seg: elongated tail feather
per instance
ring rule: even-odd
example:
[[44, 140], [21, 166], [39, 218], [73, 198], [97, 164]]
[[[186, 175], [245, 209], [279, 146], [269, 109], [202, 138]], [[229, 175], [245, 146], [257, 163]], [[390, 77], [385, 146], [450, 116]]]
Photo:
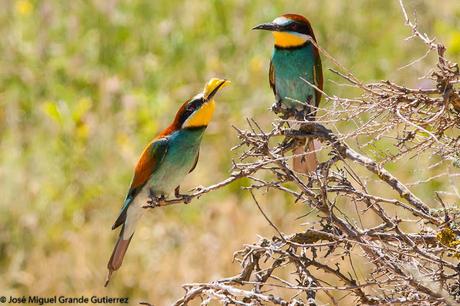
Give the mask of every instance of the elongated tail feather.
[[300, 146], [294, 149], [293, 152], [294, 155], [300, 155], [302, 156], [297, 156], [293, 158], [293, 167], [296, 172], [308, 174], [313, 173], [316, 169], [318, 162], [315, 152], [316, 150], [315, 146], [314, 139], [308, 139], [305, 146]]
[[119, 269], [122, 263], [128, 247], [135, 231], [135, 228], [144, 211], [143, 204], [147, 202], [147, 193], [143, 192], [138, 194], [135, 198], [127, 200], [128, 201], [122, 209], [120, 216], [115, 223], [114, 228], [119, 224], [119, 225], [123, 224], [118, 239], [108, 263], [107, 267], [109, 271], [106, 281], [105, 286], [107, 286], [110, 280], [110, 278], [113, 272]]
[[129, 245], [134, 234], [131, 235], [128, 240], [124, 240], [123, 237], [123, 230], [122, 230], [113, 251], [108, 263], [107, 267], [109, 271], [106, 280], [104, 287], [105, 286], [106, 288], [110, 280], [112, 273], [120, 268]]

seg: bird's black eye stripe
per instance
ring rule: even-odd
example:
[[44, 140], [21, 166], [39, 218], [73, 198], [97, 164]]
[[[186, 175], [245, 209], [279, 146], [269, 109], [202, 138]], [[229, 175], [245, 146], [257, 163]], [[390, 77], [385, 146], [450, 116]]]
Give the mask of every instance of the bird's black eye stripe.
[[188, 104], [186, 108], [187, 113], [188, 112], [192, 112], [194, 111], [196, 107], [194, 103], [192, 102]]
[[310, 34], [308, 29], [307, 25], [298, 23], [296, 22], [292, 22], [290, 26], [290, 30], [295, 32], [309, 35]]
[[200, 100], [195, 100], [189, 103], [186, 108], [187, 112], [190, 112], [191, 113], [195, 111], [201, 102], [201, 98]]
[[185, 107], [185, 109], [180, 118], [180, 121], [182, 125], [204, 102], [202, 98], [198, 98], [189, 102]]
[[184, 117], [185, 119], [189, 117], [203, 102], [203, 100], [201, 99], [196, 99], [198, 100], [194, 100], [188, 103], [188, 105], [187, 105], [184, 113]]

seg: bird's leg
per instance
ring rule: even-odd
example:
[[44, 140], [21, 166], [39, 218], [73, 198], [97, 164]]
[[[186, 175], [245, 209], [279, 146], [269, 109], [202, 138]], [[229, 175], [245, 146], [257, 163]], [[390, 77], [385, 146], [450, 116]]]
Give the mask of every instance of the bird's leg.
[[149, 198], [147, 202], [148, 205], [154, 208], [154, 207], [161, 206], [161, 205], [165, 200], [166, 198], [164, 194], [162, 194], [159, 196], [151, 189], [149, 189]]
[[153, 189], [149, 189], [149, 199], [147, 201], [148, 206], [153, 207], [159, 206], [158, 205], [158, 204], [155, 193], [151, 190]]
[[309, 121], [313, 114], [312, 113], [311, 104], [313, 96], [308, 96], [307, 100], [305, 102], [295, 101], [294, 102], [294, 106], [288, 110], [290, 115], [290, 116], [294, 117], [297, 121]]
[[296, 103], [295, 108], [293, 108], [291, 109], [292, 113], [292, 116], [298, 121], [304, 121], [305, 119], [305, 115], [307, 111], [308, 107], [302, 103]]
[[189, 195], [185, 194], [181, 194], [180, 191], [180, 186], [177, 186], [175, 190], [175, 197], [177, 198], [181, 198], [184, 202], [184, 204], [189, 204], [191, 201], [192, 197]]
[[276, 114], [278, 114], [282, 112], [282, 106], [281, 99], [278, 97], [276, 97], [276, 99], [274, 103], [273, 103], [271, 107], [272, 111]]
[[174, 193], [175, 191], [175, 197], [178, 198], [181, 196], [180, 193], [180, 185], [176, 187]]
[[[311, 127], [306, 123], [314, 120], [311, 104], [312, 100], [312, 96], [308, 96], [306, 102], [304, 103], [297, 102], [295, 109], [291, 109], [293, 112], [293, 116], [296, 120], [301, 123], [296, 125], [295, 129], [303, 132], [310, 131]], [[302, 138], [298, 138], [295, 140], [296, 144], [294, 148], [301, 146], [305, 146], [305, 152], [307, 151], [307, 147], [308, 139]], [[302, 156], [301, 158], [303, 162], [306, 160], [306, 156]]]

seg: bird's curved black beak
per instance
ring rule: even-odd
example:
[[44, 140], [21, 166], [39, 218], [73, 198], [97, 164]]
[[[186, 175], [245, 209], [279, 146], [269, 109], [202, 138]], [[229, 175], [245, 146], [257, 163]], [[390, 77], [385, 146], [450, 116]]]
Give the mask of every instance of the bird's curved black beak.
[[272, 23], [262, 23], [264, 24], [260, 24], [252, 28], [252, 30], [262, 30], [275, 31], [279, 31], [280, 29], [279, 25]]
[[215, 86], [215, 87], [208, 95], [204, 97], [204, 100], [207, 101], [211, 100], [214, 96], [221, 88], [226, 86], [226, 85], [230, 84], [230, 81], [225, 79], [223, 79], [218, 81], [219, 83], [213, 86]]

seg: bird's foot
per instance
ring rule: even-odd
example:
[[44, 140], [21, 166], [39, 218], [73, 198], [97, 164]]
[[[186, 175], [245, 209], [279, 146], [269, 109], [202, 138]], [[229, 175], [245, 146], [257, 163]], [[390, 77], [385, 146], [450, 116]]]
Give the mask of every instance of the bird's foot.
[[204, 190], [205, 188], [204, 186], [200, 185], [192, 189], [193, 192], [200, 192]]
[[291, 107], [283, 103], [277, 102], [273, 104], [272, 109], [275, 113], [283, 119], [288, 120], [286, 119], [290, 119], [303, 120], [300, 118], [303, 118], [305, 111], [302, 105], [300, 106]]
[[189, 204], [191, 202], [192, 198], [192, 196], [185, 194], [181, 194], [180, 191], [180, 187], [178, 186], [175, 190], [175, 197], [183, 200], [184, 204]]
[[301, 121], [307, 121], [309, 116], [309, 109], [308, 105], [302, 104], [303, 103], [298, 103], [295, 107], [295, 108], [290, 109], [293, 118], [294, 117], [296, 120]]
[[162, 204], [166, 199], [165, 195], [161, 194], [163, 195], [157, 196], [151, 189], [149, 193], [149, 198], [147, 201], [147, 203], [148, 207], [152, 207], [153, 208], [161, 206]]
[[272, 104], [271, 109], [275, 114], [278, 114], [283, 112], [283, 105], [280, 100], [276, 101]]
[[184, 204], [188, 204], [192, 201], [192, 197], [190, 195], [184, 194], [180, 194], [180, 198], [182, 198], [182, 199], [184, 203]]
[[192, 200], [192, 196], [191, 195], [183, 194], [175, 194], [176, 199], [182, 200], [184, 204], [189, 204], [191, 201]]

